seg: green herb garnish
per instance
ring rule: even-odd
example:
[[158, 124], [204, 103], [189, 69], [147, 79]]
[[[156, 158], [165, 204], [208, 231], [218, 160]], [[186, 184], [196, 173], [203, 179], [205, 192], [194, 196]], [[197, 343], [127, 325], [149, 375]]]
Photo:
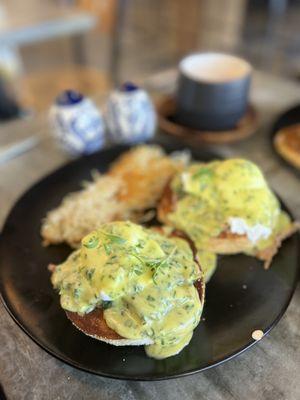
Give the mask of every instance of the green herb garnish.
[[143, 274], [143, 270], [141, 266], [137, 265], [136, 264], [133, 268], [132, 272], [139, 276]]
[[75, 298], [79, 298], [80, 294], [80, 289], [79, 288], [75, 288], [73, 292]]
[[91, 268], [93, 269], [87, 269], [86, 272], [86, 276], [88, 280], [91, 280], [94, 274], [95, 270], [95, 268]]
[[127, 240], [123, 238], [120, 236], [112, 234], [107, 233], [104, 231], [100, 231], [111, 243], [122, 244], [126, 243]]
[[206, 178], [211, 178], [213, 174], [213, 171], [211, 169], [202, 167], [204, 168], [202, 168], [192, 175], [192, 179], [194, 180], [196, 179], [205, 177]]
[[102, 309], [105, 309], [103, 310], [110, 308], [112, 305], [112, 301], [104, 301], [102, 304]]
[[97, 247], [99, 243], [99, 238], [97, 236], [93, 236], [91, 237], [90, 237], [88, 241], [86, 242], [88, 243], [83, 243], [83, 245], [87, 248], [91, 249]]
[[134, 257], [144, 265], [146, 266], [146, 259], [141, 256], [134, 251], [132, 252], [131, 252], [128, 254]]
[[111, 246], [108, 244], [104, 243], [103, 246], [106, 253], [106, 255], [110, 256], [108, 255], [110, 255], [112, 250], [111, 251]]
[[[139, 260], [142, 265], [149, 268], [153, 271], [153, 280], [156, 285], [157, 283], [157, 274], [161, 271], [163, 267], [167, 266], [167, 263], [171, 258], [174, 254], [177, 248], [176, 246], [175, 246], [167, 257], [158, 259], [148, 259], [138, 254], [137, 252], [133, 251], [129, 253], [132, 256]], [[134, 266], [133, 273], [134, 271], [137, 275], [141, 275], [144, 271], [140, 268], [142, 267]]]
[[143, 288], [144, 287], [138, 284], [137, 284], [133, 286], [133, 292], [136, 294], [140, 292]]
[[167, 266], [167, 262], [171, 259], [175, 252], [177, 248], [176, 245], [172, 250], [168, 256], [163, 259], [157, 260], [153, 260], [149, 262], [148, 263], [153, 272], [153, 280], [156, 285], [157, 283], [157, 276], [159, 272], [162, 272], [162, 268], [166, 267]]

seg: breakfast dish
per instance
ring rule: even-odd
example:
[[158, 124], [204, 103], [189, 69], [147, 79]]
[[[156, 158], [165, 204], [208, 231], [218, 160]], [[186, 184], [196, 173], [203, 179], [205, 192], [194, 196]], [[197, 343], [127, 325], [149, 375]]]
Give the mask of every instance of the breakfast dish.
[[[65, 233], [58, 241], [65, 241], [80, 248], [73, 252], [63, 264], [50, 266], [52, 284], [59, 292], [61, 305], [74, 325], [89, 336], [116, 346], [129, 345], [144, 345], [148, 356], [159, 359], [166, 358], [179, 353], [191, 340], [194, 329], [199, 323], [204, 301], [204, 283], [209, 281], [217, 266], [217, 254], [246, 253], [264, 261], [265, 268], [268, 268], [282, 241], [297, 229], [297, 224], [293, 223], [287, 213], [281, 210], [280, 203], [268, 186], [260, 169], [248, 160], [238, 159], [187, 164], [185, 159], [168, 157], [161, 148], [153, 146], [141, 146], [123, 154], [109, 169], [107, 174], [97, 177], [82, 191], [64, 200], [61, 206], [49, 213], [42, 228], [43, 238], [51, 242], [49, 232], [58, 220]], [[146, 211], [158, 207], [158, 218], [164, 225], [147, 229], [130, 221], [142, 221]], [[68, 210], [70, 217], [58, 218]], [[76, 221], [76, 213], [82, 215]]]
[[125, 220], [129, 219], [136, 222], [147, 219], [147, 211], [155, 206], [160, 197], [166, 184], [172, 176], [186, 165], [189, 159], [189, 154], [183, 151], [177, 152], [170, 156], [166, 155], [163, 149], [156, 145], [146, 145], [136, 147], [120, 156], [110, 167], [108, 173], [101, 175], [95, 172], [92, 182], [87, 182], [82, 190], [74, 193], [68, 194], [57, 208], [48, 212], [42, 223], [41, 234], [46, 245], [65, 242], [76, 248], [80, 243], [82, 238], [101, 224], [115, 220]]
[[161, 359], [177, 354], [190, 342], [194, 329], [199, 323], [204, 301], [204, 285], [199, 264], [188, 242], [175, 234], [169, 238], [156, 231], [144, 228], [131, 222], [125, 221], [102, 225], [95, 231], [83, 238], [80, 249], [73, 252], [64, 263], [50, 267], [52, 274], [51, 280], [53, 285], [59, 292], [61, 305], [74, 325], [88, 335], [100, 340], [116, 346], [135, 345], [145, 345], [146, 353], [153, 358]]
[[[268, 268], [282, 241], [293, 233], [298, 228], [298, 224], [292, 222], [288, 214], [281, 210], [279, 202], [268, 186], [262, 173], [257, 166], [249, 161], [241, 159], [231, 159], [223, 161], [215, 161], [208, 163], [194, 163], [182, 172], [176, 175], [167, 186], [158, 208], [158, 216], [160, 221], [184, 232], [193, 240], [198, 251], [209, 252], [219, 254], [230, 254], [243, 253], [252, 255], [264, 261], [265, 268]], [[199, 258], [201, 263], [201, 254]]]
[[281, 129], [275, 134], [274, 140], [274, 144], [275, 148], [280, 155], [288, 162], [292, 164], [296, 168], [300, 169], [300, 123], [288, 126]]
[[[114, 334], [113, 339], [130, 340], [109, 327], [103, 316], [104, 311], [100, 304], [88, 313], [66, 311], [74, 324], [87, 334], [81, 332], [72, 325], [60, 303], [60, 298], [51, 282], [55, 275], [56, 266], [49, 273], [48, 264], [62, 265], [73, 249], [66, 245], [55, 245], [44, 247], [39, 233], [41, 224], [48, 212], [59, 204], [78, 188], [79, 183], [90, 179], [91, 170], [109, 171], [120, 156], [130, 149], [126, 146], [118, 146], [73, 161], [45, 177], [26, 192], [17, 202], [7, 217], [0, 238], [0, 286], [1, 296], [7, 310], [16, 322], [38, 345], [57, 358], [77, 368], [103, 376], [131, 380], [155, 380], [188, 375], [217, 365], [236, 356], [253, 345], [258, 337], [252, 333], [259, 330], [261, 339], [281, 318], [289, 303], [297, 282], [298, 272], [298, 235], [293, 235], [282, 243], [277, 256], [273, 258], [271, 268], [266, 272], [258, 259], [240, 253], [233, 256], [219, 256], [217, 260], [218, 266], [205, 291], [205, 303], [200, 322], [194, 330], [191, 341], [175, 356], [167, 357], [161, 360], [146, 356], [143, 346], [113, 346], [101, 340], [95, 340], [87, 335], [103, 337]], [[187, 236], [170, 225], [159, 225], [157, 220], [148, 220], [146, 232], [156, 230], [168, 240], [174, 235], [181, 236], [194, 252], [193, 242]], [[217, 156], [201, 148], [190, 149], [192, 158], [195, 162], [208, 163]], [[163, 146], [165, 155], [183, 149], [175, 143]], [[199, 254], [199, 262], [204, 277], [203, 258]], [[204, 294], [197, 289], [200, 301]], [[76, 251], [81, 251], [79, 238]], [[65, 222], [71, 222], [69, 215]], [[112, 223], [106, 220], [105, 226]], [[102, 177], [111, 177], [103, 173]], [[91, 230], [98, 230], [100, 225]]]

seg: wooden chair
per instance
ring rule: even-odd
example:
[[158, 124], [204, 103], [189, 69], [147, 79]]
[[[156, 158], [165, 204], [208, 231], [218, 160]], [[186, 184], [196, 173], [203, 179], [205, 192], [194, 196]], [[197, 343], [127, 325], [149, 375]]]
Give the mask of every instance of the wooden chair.
[[99, 24], [97, 25], [96, 30], [109, 36], [111, 41], [110, 62], [109, 68], [112, 81], [115, 85], [119, 84], [119, 71], [121, 47], [121, 35], [123, 31], [126, 6], [127, 0], [75, 0], [77, 5], [79, 8], [90, 12], [98, 16], [99, 20]]
[[99, 34], [105, 34], [110, 36], [111, 43], [109, 73], [84, 65], [81, 55], [83, 50], [79, 38], [76, 38], [76, 63], [68, 66], [43, 70], [29, 74], [22, 78], [20, 83], [21, 103], [26, 107], [32, 108], [37, 111], [43, 111], [48, 109], [53, 102], [58, 93], [63, 90], [72, 88], [81, 92], [89, 96], [94, 96], [113, 87], [115, 85], [119, 83], [120, 38], [124, 12], [125, 0], [74, 0], [74, 6], [80, 9], [93, 13], [100, 19], [95, 29]]

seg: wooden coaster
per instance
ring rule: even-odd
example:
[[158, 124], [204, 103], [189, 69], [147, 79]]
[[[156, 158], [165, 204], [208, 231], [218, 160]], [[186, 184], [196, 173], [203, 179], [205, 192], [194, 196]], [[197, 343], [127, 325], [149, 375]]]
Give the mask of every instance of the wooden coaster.
[[257, 113], [253, 105], [249, 105], [246, 115], [237, 123], [236, 127], [230, 130], [222, 131], [211, 131], [199, 130], [184, 126], [179, 124], [172, 119], [176, 109], [176, 102], [173, 96], [168, 95], [160, 98], [156, 103], [158, 118], [158, 126], [166, 133], [191, 142], [207, 144], [225, 144], [245, 139], [255, 133], [258, 123], [258, 118]]

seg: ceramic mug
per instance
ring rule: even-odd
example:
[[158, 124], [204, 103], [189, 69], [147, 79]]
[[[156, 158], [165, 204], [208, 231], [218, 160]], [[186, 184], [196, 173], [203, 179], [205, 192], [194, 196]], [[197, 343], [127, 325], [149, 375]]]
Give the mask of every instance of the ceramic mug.
[[217, 53], [199, 53], [189, 55], [182, 60], [179, 65], [179, 74], [177, 94], [177, 105], [176, 118], [178, 122], [184, 125], [195, 129], [210, 130], [223, 130], [232, 129], [243, 116], [247, 110], [252, 68], [248, 62], [241, 58], [227, 54]]

